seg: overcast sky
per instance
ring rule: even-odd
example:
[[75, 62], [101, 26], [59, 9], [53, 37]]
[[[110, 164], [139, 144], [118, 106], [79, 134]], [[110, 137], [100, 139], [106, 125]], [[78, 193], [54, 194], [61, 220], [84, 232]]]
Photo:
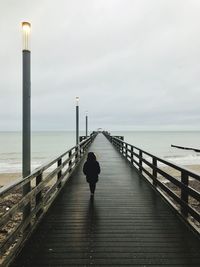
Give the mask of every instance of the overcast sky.
[[84, 129], [84, 118], [86, 109], [89, 114], [89, 124], [91, 130], [101, 127], [110, 130], [200, 130], [200, 4], [200, 0], [72, 0], [0, 0], [0, 130], [21, 130], [22, 118], [22, 57], [21, 52], [22, 46], [21, 21], [28, 21], [32, 24], [31, 39], [32, 77], [31, 82], [32, 100], [32, 130], [73, 130], [75, 126], [75, 97], [80, 96], [80, 127]]

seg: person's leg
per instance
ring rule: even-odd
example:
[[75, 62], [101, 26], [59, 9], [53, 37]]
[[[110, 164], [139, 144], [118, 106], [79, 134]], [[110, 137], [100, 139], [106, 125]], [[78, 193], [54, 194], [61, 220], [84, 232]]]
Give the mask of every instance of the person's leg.
[[89, 183], [90, 191], [92, 195], [92, 183]]
[[96, 183], [94, 183], [93, 186], [92, 190], [93, 188], [93, 194], [94, 194], [96, 186]]
[[90, 186], [90, 190], [91, 194], [94, 194], [96, 186], [96, 183], [90, 183], [89, 186]]

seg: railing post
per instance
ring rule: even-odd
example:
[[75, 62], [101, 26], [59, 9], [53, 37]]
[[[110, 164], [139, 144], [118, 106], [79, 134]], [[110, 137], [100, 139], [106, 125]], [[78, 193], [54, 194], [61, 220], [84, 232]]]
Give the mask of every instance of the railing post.
[[[184, 171], [182, 171], [181, 174], [181, 181], [184, 185], [188, 187], [189, 180], [188, 178], [188, 174]], [[181, 189], [181, 200], [185, 202], [187, 205], [188, 203], [188, 192], [184, 190], [186, 189], [182, 188]], [[186, 208], [182, 206], [181, 207], [181, 213], [185, 216], [187, 217], [188, 216], [188, 212]]]
[[117, 140], [115, 138], [114, 140], [114, 145], [117, 150], [118, 147]]
[[116, 140], [116, 145], [118, 152], [120, 149], [120, 145], [119, 140]]
[[124, 143], [122, 143], [122, 154], [124, 157]]
[[134, 165], [134, 160], [133, 162], [134, 158], [134, 155], [133, 154], [134, 150], [132, 144], [131, 146], [131, 164]]
[[[62, 176], [62, 170], [60, 170], [57, 175], [57, 181], [58, 179], [59, 181]], [[57, 163], [58, 165], [56, 166], [60, 167], [62, 164], [62, 158], [60, 158]], [[61, 186], [61, 182], [59, 183], [58, 184], [57, 188], [60, 188]]]
[[152, 162], [154, 166], [153, 167], [153, 173], [152, 173], [154, 178], [156, 179], [154, 181], [153, 179], [153, 184], [156, 188], [157, 184], [157, 180], [156, 182], [157, 178], [157, 168], [156, 170], [157, 166], [157, 160], [154, 156], [153, 158], [153, 161]]
[[81, 152], [82, 156], [83, 156], [90, 143], [91, 142], [87, 143], [83, 143], [81, 147]]
[[124, 154], [123, 153], [123, 142], [121, 140], [120, 145], [120, 153]]
[[[36, 199], [35, 197], [36, 203], [36, 207], [41, 204], [42, 200], [42, 191], [41, 191], [37, 194], [36, 195]], [[42, 173], [37, 176], [36, 177], [36, 187], [42, 182], [42, 178], [43, 174]], [[40, 208], [36, 214], [36, 217], [39, 218], [43, 211], [42, 207], [41, 210]]]
[[[25, 205], [27, 206], [24, 206], [23, 211], [23, 221], [25, 222], [27, 218], [28, 218], [31, 213], [31, 202], [30, 202]], [[25, 195], [28, 194], [31, 190], [31, 184], [32, 183], [28, 182], [23, 186], [23, 197], [27, 196]], [[31, 225], [31, 224], [30, 222], [24, 230], [25, 235], [27, 231]]]
[[142, 158], [143, 154], [141, 150], [139, 150], [139, 163], [140, 167], [139, 165], [139, 170], [142, 174]]
[[85, 143], [81, 144], [80, 145], [80, 159], [84, 153], [84, 145]]
[[[72, 154], [72, 151], [70, 150], [68, 155], [69, 157], [70, 158]], [[69, 167], [72, 165], [72, 161], [70, 160], [68, 164], [69, 164]], [[71, 172], [71, 168], [69, 168], [69, 173]]]
[[128, 158], [128, 146], [129, 145], [125, 144], [125, 156], [127, 160]]
[[75, 149], [76, 152], [75, 157], [76, 160], [75, 165], [79, 159], [78, 160], [79, 156], [79, 145], [77, 145]]

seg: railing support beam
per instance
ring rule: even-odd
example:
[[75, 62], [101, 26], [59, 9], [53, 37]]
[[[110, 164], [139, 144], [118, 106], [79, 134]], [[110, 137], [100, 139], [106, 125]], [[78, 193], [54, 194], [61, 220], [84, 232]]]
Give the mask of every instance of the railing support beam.
[[[61, 180], [60, 179], [62, 176], [62, 170], [60, 170], [57, 175], [57, 180]], [[62, 158], [60, 158], [57, 163], [57, 165], [59, 168], [62, 164]], [[62, 187], [61, 186], [61, 181], [58, 185], [58, 188]]]
[[[42, 191], [40, 191], [36, 196], [36, 208], [42, 201]], [[42, 181], [42, 174], [43, 173], [39, 174], [36, 178], [36, 188]], [[39, 218], [43, 211], [43, 209], [41, 209], [37, 212], [36, 217]]]
[[[183, 170], [181, 173], [181, 181], [184, 185], [188, 187], [189, 179], [188, 180], [188, 176]], [[188, 206], [188, 192], [182, 188], [181, 191], [181, 200], [185, 202]], [[184, 208], [186, 207], [181, 207], [181, 213], [185, 216], [187, 217], [188, 215], [188, 211]]]
[[139, 152], [139, 170], [142, 175], [142, 166], [143, 160], [142, 162], [143, 153], [140, 149]]
[[152, 161], [153, 165], [153, 173], [152, 173], [154, 178], [156, 179], [154, 181], [153, 179], [153, 184], [156, 188], [157, 184], [157, 168], [156, 170], [157, 166], [157, 160], [154, 156]]

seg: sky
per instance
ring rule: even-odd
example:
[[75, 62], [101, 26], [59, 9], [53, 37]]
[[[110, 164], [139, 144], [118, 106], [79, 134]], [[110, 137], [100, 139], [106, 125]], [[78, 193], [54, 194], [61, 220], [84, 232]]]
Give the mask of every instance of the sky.
[[22, 38], [21, 21], [27, 21], [31, 23], [31, 126], [33, 131], [46, 130], [50, 131], [75, 130], [75, 99], [78, 95], [80, 99], [80, 128], [84, 130], [86, 110], [88, 111], [89, 123], [89, 129], [94, 130], [100, 127], [107, 130], [200, 130], [200, 74], [200, 0], [66, 0], [0, 0], [0, 131], [20, 131], [22, 127]]

